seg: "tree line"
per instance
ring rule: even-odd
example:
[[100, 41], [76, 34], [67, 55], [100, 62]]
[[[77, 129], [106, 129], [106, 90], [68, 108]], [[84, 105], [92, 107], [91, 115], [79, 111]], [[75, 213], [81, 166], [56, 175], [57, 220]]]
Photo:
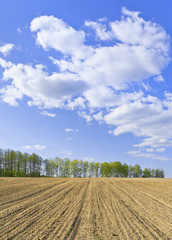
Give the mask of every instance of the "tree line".
[[0, 177], [38, 177], [42, 176], [51, 177], [109, 177], [126, 177], [133, 178], [131, 177], [156, 178], [164, 178], [164, 173], [163, 169], [155, 169], [145, 168], [143, 171], [138, 164], [132, 165], [123, 164], [119, 161], [111, 162], [103, 162], [103, 163], [91, 161], [85, 161], [74, 159], [76, 160], [71, 160], [67, 158], [62, 159], [62, 158], [57, 157], [53, 159], [44, 159], [38, 155], [34, 153], [33, 154], [23, 153], [9, 149], [5, 150], [0, 149]]

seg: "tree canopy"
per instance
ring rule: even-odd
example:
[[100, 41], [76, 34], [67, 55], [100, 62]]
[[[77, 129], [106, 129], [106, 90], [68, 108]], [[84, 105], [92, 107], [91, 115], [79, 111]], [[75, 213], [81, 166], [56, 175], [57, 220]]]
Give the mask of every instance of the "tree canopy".
[[164, 178], [164, 173], [163, 169], [155, 169], [145, 168], [143, 171], [137, 163], [133, 166], [129, 165], [129, 167], [126, 163], [122, 164], [120, 161], [108, 162], [97, 162], [91, 161], [91, 162], [74, 159], [75, 160], [71, 160], [67, 158], [63, 159], [57, 157], [53, 159], [44, 159], [38, 155], [34, 153], [33, 154], [23, 153], [9, 149], [5, 150], [0, 149], [0, 177], [38, 177], [42, 176], [53, 177], [111, 177], [130, 177], [157, 178]]

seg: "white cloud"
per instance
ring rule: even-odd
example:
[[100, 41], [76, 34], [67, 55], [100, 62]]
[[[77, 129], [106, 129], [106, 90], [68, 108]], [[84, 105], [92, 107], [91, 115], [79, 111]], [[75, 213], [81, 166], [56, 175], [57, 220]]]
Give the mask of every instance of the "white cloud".
[[23, 149], [28, 150], [33, 150], [31, 149], [35, 150], [33, 149], [38, 150], [42, 150], [46, 149], [46, 146], [40, 145], [27, 145], [23, 147], [25, 148]]
[[43, 111], [39, 113], [42, 115], [43, 115], [54, 118], [54, 117], [57, 115], [53, 113], [49, 113], [48, 111]]
[[82, 31], [77, 31], [70, 26], [67, 25], [63, 20], [56, 18], [53, 16], [41, 16], [32, 20], [30, 27], [31, 31], [33, 32], [37, 32], [36, 39], [37, 44], [41, 45], [44, 49], [48, 49], [52, 48], [63, 53], [67, 55], [69, 54], [79, 58], [84, 58], [92, 52], [92, 48], [84, 45], [85, 37], [85, 33]]
[[146, 152], [154, 152], [154, 148], [148, 148], [144, 150], [148, 151]]
[[[119, 40], [119, 43], [108, 45], [104, 47], [102, 46], [97, 47], [89, 46], [93, 51], [88, 51], [88, 47], [84, 43], [85, 37], [83, 37], [83, 32], [75, 30], [61, 20], [51, 16], [44, 16], [34, 19], [31, 24], [31, 31], [37, 31], [37, 42], [45, 48], [49, 47], [60, 51], [64, 54], [67, 53], [71, 56], [71, 60], [58, 60], [51, 57], [52, 61], [60, 67], [61, 71], [70, 71], [76, 73], [79, 77], [92, 87], [98, 84], [114, 87], [116, 89], [123, 89], [127, 88], [127, 84], [131, 82], [137, 82], [155, 76], [160, 75], [163, 68], [167, 65], [170, 60], [169, 55], [169, 37], [161, 26], [150, 21], [146, 21], [139, 17], [137, 12], [133, 12], [123, 9], [123, 18], [119, 21], [110, 22], [111, 30], [111, 34], [115, 40]], [[83, 50], [83, 46], [86, 48], [89, 53], [84, 56], [82, 61], [76, 57], [76, 52]], [[66, 40], [63, 41], [63, 37], [69, 34], [70, 36], [70, 44], [66, 44]], [[93, 22], [87, 21], [86, 26], [92, 26]], [[103, 24], [99, 22], [94, 22], [95, 26]], [[60, 40], [63, 45], [58, 45]], [[63, 35], [63, 31], [68, 32]], [[104, 28], [104, 33], [107, 33]], [[82, 41], [80, 37], [82, 34]], [[72, 50], [67, 48], [72, 48]]]
[[[168, 138], [167, 134], [168, 133], [162, 130], [162, 133], [164, 133], [163, 137], [160, 137], [155, 135], [155, 137], [152, 133], [152, 136], [144, 139], [141, 143], [133, 145], [136, 147], [142, 148], [143, 147], [147, 147], [151, 146], [156, 148], [165, 147], [172, 147], [172, 142], [171, 138]], [[161, 122], [159, 122], [159, 125], [161, 125]]]
[[170, 104], [168, 101], [168, 106], [169, 107], [165, 106], [166, 101], [162, 102], [156, 98], [150, 96], [147, 98], [143, 98], [138, 101], [135, 101], [128, 104], [124, 104], [114, 109], [104, 117], [105, 122], [112, 125], [115, 125], [116, 127], [113, 132], [115, 136], [125, 133], [130, 132], [134, 134], [135, 136], [139, 136], [144, 137], [143, 141], [139, 144], [134, 145], [141, 148], [146, 147], [160, 148], [168, 147], [172, 146], [172, 124], [171, 120], [172, 116], [172, 100]]
[[88, 58], [84, 61], [79, 61], [73, 58], [72, 61], [61, 60], [55, 61], [61, 71], [67, 71], [76, 73], [83, 80], [92, 88], [99, 86], [108, 86], [112, 87], [117, 90], [123, 89], [127, 89], [129, 83], [141, 83], [143, 80], [161, 74], [162, 69], [169, 63], [169, 57], [165, 55], [165, 57], [158, 49], [150, 48], [145, 48], [144, 46], [140, 45], [119, 44], [113, 46], [99, 47], [95, 49], [95, 53]]
[[70, 128], [66, 128], [65, 131], [68, 132], [74, 132], [74, 130]]
[[106, 86], [99, 85], [101, 86], [93, 88], [92, 88], [86, 91], [85, 91], [84, 95], [88, 102], [89, 106], [94, 108], [97, 107], [109, 107], [114, 106], [115, 103], [116, 105], [117, 99], [117, 98], [115, 94], [114, 95], [114, 91]]
[[0, 89], [0, 93], [2, 94], [1, 97], [2, 100], [7, 103], [11, 106], [18, 106], [18, 104], [16, 100], [18, 99], [21, 100], [23, 96], [22, 92], [16, 88], [12, 85], [7, 85], [9, 86], [4, 87], [6, 88]]
[[[8, 66], [4, 71], [3, 75], [3, 79], [7, 81], [7, 80], [12, 79], [11, 85], [7, 85], [7, 87], [2, 89], [3, 94], [3, 98], [7, 99], [6, 96], [10, 97], [10, 93], [8, 89], [13, 89], [12, 96], [13, 100], [18, 99], [18, 92], [21, 92], [21, 95], [26, 95], [32, 99], [28, 103], [30, 106], [35, 105], [39, 107], [51, 108], [58, 107], [64, 107], [64, 102], [68, 100], [74, 95], [74, 96], [82, 92], [86, 87], [85, 82], [79, 80], [76, 74], [66, 73], [68, 74], [62, 73], [54, 73], [49, 76], [47, 72], [40, 69], [40, 65], [35, 67], [28, 65], [19, 64], [15, 65], [15, 64], [9, 66], [4, 63], [4, 61], [2, 66]], [[14, 93], [14, 88], [16, 92], [16, 96]], [[11, 102], [9, 100], [9, 105]]]
[[79, 132], [79, 130], [78, 129], [66, 128], [65, 131], [68, 132]]
[[106, 26], [107, 25], [103, 24], [99, 21], [100, 22], [86, 21], [85, 24], [88, 27], [90, 27], [95, 30], [95, 31], [97, 35], [100, 39], [106, 41], [104, 40], [109, 40], [114, 38], [114, 36], [112, 32], [111, 31], [107, 31]]
[[14, 65], [10, 62], [7, 62], [7, 61], [1, 58], [0, 59], [0, 66], [3, 68], [9, 68], [13, 66]]
[[90, 115], [89, 115], [84, 111], [78, 111], [78, 115], [82, 118], [84, 118], [87, 122], [91, 122], [93, 119], [94, 118]]
[[91, 109], [98, 108], [102, 108], [106, 107], [107, 108], [115, 106], [119, 106], [126, 103], [130, 103], [132, 101], [139, 99], [143, 96], [143, 92], [135, 92], [131, 93], [121, 92], [117, 94], [112, 88], [106, 86], [100, 85], [100, 86], [86, 90], [84, 93], [84, 95], [88, 102], [87, 104]]
[[46, 146], [40, 145], [34, 145], [34, 149], [41, 150], [46, 149]]
[[136, 157], [142, 157], [150, 159], [154, 159], [163, 161], [167, 161], [172, 160], [172, 158], [169, 158], [165, 156], [155, 154], [151, 153], [145, 153], [138, 151], [128, 151], [130, 152], [126, 152], [130, 155]]
[[26, 151], [27, 150], [33, 149], [33, 146], [29, 145], [27, 145], [23, 147]]
[[72, 100], [68, 100], [66, 105], [65, 108], [71, 110], [73, 110], [77, 108], [81, 110], [86, 108], [86, 104], [85, 103], [86, 101], [87, 100], [82, 97], [77, 97], [79, 98], [76, 98]]
[[98, 113], [93, 115], [93, 118], [98, 121], [101, 122], [103, 121], [103, 117], [102, 112], [98, 112]]
[[145, 21], [143, 18], [139, 17], [139, 12], [128, 11], [126, 8], [123, 8], [123, 18], [119, 21], [111, 22], [110, 24], [115, 37], [116, 38], [122, 42], [135, 45], [141, 45], [147, 48], [157, 49], [163, 53], [164, 54], [168, 53], [169, 43], [169, 37], [161, 26], [157, 24], [150, 21]]
[[114, 21], [109, 23], [109, 29], [108, 31], [106, 25], [100, 22], [87, 21], [85, 22], [86, 26], [90, 27], [94, 29], [98, 37], [102, 40], [110, 40], [114, 39], [126, 44], [136, 45], [140, 45], [145, 47], [146, 48], [158, 49], [158, 50], [162, 51], [163, 54], [168, 54], [169, 46], [169, 37], [164, 30], [159, 24], [151, 22], [152, 21], [146, 21], [142, 18], [139, 16], [139, 12], [130, 11], [123, 7], [122, 12], [122, 16], [121, 20]]
[[17, 33], [18, 31], [21, 35], [22, 32], [20, 28], [17, 28]]
[[163, 82], [164, 80], [163, 76], [161, 75], [158, 76], [153, 79], [157, 82]]
[[10, 55], [10, 53], [13, 49], [15, 45], [11, 43], [7, 44], [6, 44], [2, 46], [0, 46], [0, 52], [5, 56], [7, 56], [9, 53]]
[[160, 148], [156, 149], [156, 152], [164, 152], [165, 150], [165, 148]]
[[[39, 107], [50, 108], [59, 108], [73, 109], [78, 108], [81, 110], [86, 108], [86, 102], [90, 108], [99, 107], [112, 107], [118, 101], [118, 97], [121, 98], [121, 93], [116, 94], [116, 90], [127, 90], [130, 83], [142, 83], [143, 80], [151, 77], [160, 76], [162, 70], [169, 63], [169, 38], [162, 27], [157, 24], [142, 19], [137, 12], [133, 12], [123, 9], [123, 15], [121, 20], [109, 23], [110, 29], [114, 39], [119, 42], [104, 46], [90, 46], [86, 45], [85, 33], [80, 30], [76, 30], [64, 22], [64, 21], [53, 16], [42, 16], [34, 19], [31, 23], [30, 27], [31, 31], [36, 32], [36, 38], [37, 44], [41, 45], [45, 50], [53, 48], [63, 54], [62, 59], [55, 59], [50, 57], [54, 64], [58, 65], [60, 71], [50, 74], [46, 71], [42, 65], [33, 66], [21, 64], [11, 65], [3, 60], [0, 61], [1, 66], [5, 68], [4, 75], [5, 80], [12, 80], [11, 85], [25, 95], [32, 99], [28, 102], [29, 106], [35, 105]], [[70, 56], [65, 60], [64, 58], [66, 54]], [[94, 24], [87, 21], [86, 25]], [[97, 24], [104, 24], [98, 20]], [[3, 90], [4, 96], [6, 90]]]
[[[114, 126], [114, 130], [111, 130], [115, 136], [129, 132], [144, 139], [138, 144], [134, 146], [141, 148], [146, 148], [147, 152], [145, 156], [156, 156], [149, 150], [155, 148], [155, 151], [163, 152], [164, 148], [172, 146], [172, 125], [171, 121], [172, 113], [172, 94], [166, 92], [164, 100], [156, 98], [143, 93], [151, 90], [149, 82], [150, 77], [159, 82], [164, 81], [161, 73], [170, 61], [169, 50], [169, 37], [163, 28], [158, 24], [151, 21], [146, 21], [140, 17], [139, 12], [130, 11], [123, 7], [121, 20], [113, 21], [108, 23], [107, 19], [102, 19], [95, 22], [89, 20], [85, 22], [86, 26], [94, 30], [101, 41], [97, 44], [88, 45], [86, 35], [88, 33], [81, 30], [77, 30], [70, 26], [61, 19], [51, 16], [43, 16], [33, 19], [30, 26], [30, 30], [36, 34], [36, 43], [41, 46], [45, 50], [53, 49], [61, 53], [60, 57], [56, 59], [51, 56], [48, 56], [57, 67], [57, 71], [50, 74], [47, 67], [40, 64], [33, 66], [26, 64], [14, 64], [5, 60], [0, 57], [0, 66], [5, 69], [3, 75], [3, 81], [11, 81], [4, 88], [0, 90], [2, 100], [14, 106], [17, 105], [17, 99], [21, 100], [23, 96], [29, 97], [28, 106], [34, 105], [40, 108], [63, 108], [73, 110], [77, 110], [79, 116], [83, 118], [88, 122], [95, 120]], [[46, 111], [42, 111], [43, 115], [52, 116], [52, 114]], [[133, 89], [140, 89], [134, 92]]]

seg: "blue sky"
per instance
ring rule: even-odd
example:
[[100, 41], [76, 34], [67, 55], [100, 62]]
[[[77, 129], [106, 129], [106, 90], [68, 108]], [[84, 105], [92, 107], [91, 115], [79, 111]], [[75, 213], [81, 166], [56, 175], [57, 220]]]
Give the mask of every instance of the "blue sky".
[[57, 156], [98, 161], [119, 161], [134, 165], [138, 163], [141, 167], [164, 168], [166, 177], [172, 177], [172, 111], [171, 56], [172, 18], [171, 14], [172, 4], [170, 0], [164, 1], [159, 0], [145, 1], [103, 1], [75, 1], [66, 0], [52, 1], [39, 0], [35, 1], [8, 0], [1, 1], [0, 16], [1, 21], [0, 31], [0, 148], [10, 148], [30, 153], [35, 152], [45, 158]]

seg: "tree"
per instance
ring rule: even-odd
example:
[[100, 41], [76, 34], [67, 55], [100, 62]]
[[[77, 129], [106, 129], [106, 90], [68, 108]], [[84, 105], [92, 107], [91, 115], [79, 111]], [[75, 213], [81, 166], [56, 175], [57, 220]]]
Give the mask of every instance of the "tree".
[[100, 173], [102, 177], [110, 177], [111, 175], [111, 167], [109, 163], [105, 162], [104, 161], [101, 165], [100, 169]]
[[64, 177], [69, 177], [70, 175], [70, 160], [67, 158], [65, 158], [61, 164], [61, 176]]
[[88, 161], [84, 161], [82, 167], [83, 177], [87, 177], [87, 174], [89, 165]]
[[121, 177], [128, 177], [129, 169], [128, 165], [125, 163], [124, 163], [121, 168]]
[[154, 178], [155, 176], [155, 170], [153, 169], [151, 169], [151, 177]]
[[22, 167], [23, 175], [26, 176], [28, 175], [28, 170], [29, 172], [28, 168], [29, 158], [29, 154], [28, 153], [24, 153], [23, 155], [22, 162]]
[[99, 177], [100, 164], [101, 163], [97, 162], [95, 164], [95, 173], [96, 177]]
[[23, 154], [19, 151], [16, 152], [17, 158], [17, 164], [16, 168], [17, 166], [16, 172], [16, 176], [19, 176], [17, 177], [22, 176], [23, 176], [21, 167], [23, 159]]
[[4, 153], [2, 149], [0, 149], [0, 177], [3, 176], [3, 165]]
[[133, 168], [130, 164], [129, 166], [128, 171], [128, 177], [131, 177], [129, 178], [133, 177]]
[[150, 178], [151, 176], [151, 169], [144, 168], [146, 169], [143, 170], [143, 174], [142, 177], [145, 178]]
[[61, 162], [61, 158], [57, 157], [56, 157], [53, 162], [54, 174], [55, 172], [56, 177], [60, 176], [59, 175], [59, 167]]
[[89, 163], [88, 172], [89, 170], [89, 177], [91, 177], [95, 176], [95, 163], [93, 161]]
[[122, 173], [122, 165], [120, 161], [115, 161], [117, 162], [111, 162], [110, 164], [111, 170], [111, 174], [109, 174], [113, 177], [121, 177]]
[[155, 178], [164, 178], [164, 173], [163, 169], [156, 169], [155, 172]]
[[142, 176], [142, 172], [141, 167], [137, 164], [135, 164], [133, 168], [133, 177], [141, 177]]
[[9, 162], [10, 164], [9, 168], [10, 166], [10, 175], [11, 177], [16, 175], [15, 172], [16, 162], [16, 158], [17, 156], [15, 151], [13, 150], [11, 150], [10, 153], [9, 157], [10, 156]]
[[77, 160], [73, 160], [71, 163], [71, 173], [73, 176], [74, 177], [78, 177], [79, 171], [80, 173], [79, 161]]
[[144, 168], [143, 173], [141, 168], [137, 163], [133, 166], [129, 166], [125, 163], [122, 165], [120, 161], [110, 162], [111, 163], [105, 162], [101, 163], [92, 161], [93, 162], [84, 161], [76, 159], [72, 161], [68, 158], [62, 159], [57, 157], [53, 159], [47, 159], [43, 160], [40, 156], [34, 153], [30, 155], [27, 153], [23, 153], [19, 151], [9, 150], [11, 149], [4, 150], [0, 149], [0, 177], [22, 177], [26, 176], [37, 177], [41, 176], [54, 177], [100, 177], [98, 176], [105, 177], [147, 177], [164, 178], [164, 173], [163, 169], [156, 169]]

